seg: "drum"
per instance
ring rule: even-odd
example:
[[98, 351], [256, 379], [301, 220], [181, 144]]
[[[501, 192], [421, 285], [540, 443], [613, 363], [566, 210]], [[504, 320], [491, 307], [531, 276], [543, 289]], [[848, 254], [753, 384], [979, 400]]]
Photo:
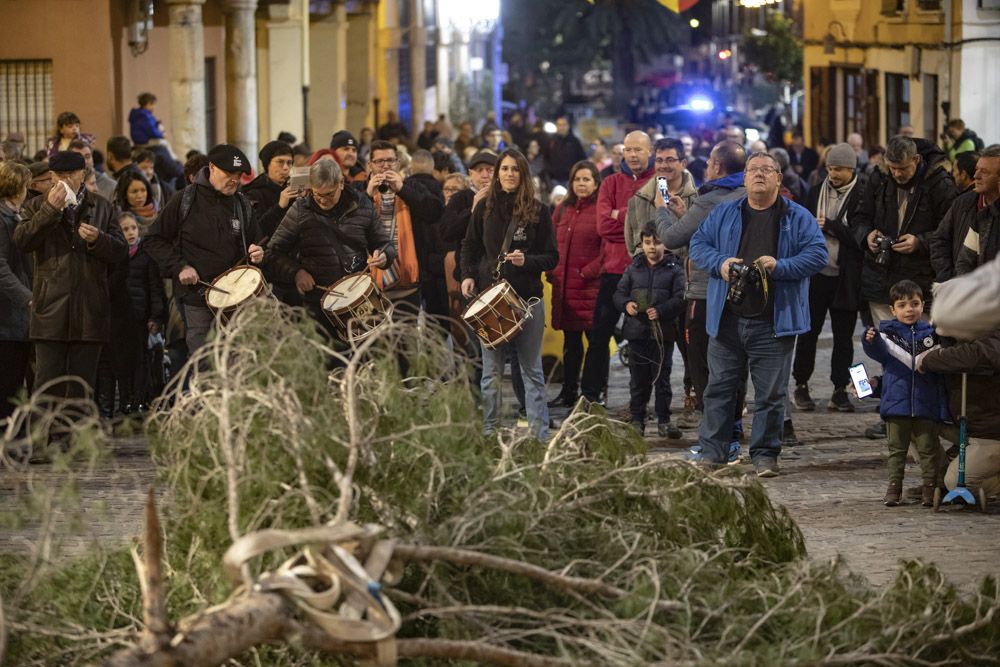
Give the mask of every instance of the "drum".
[[506, 280], [501, 280], [476, 297], [463, 313], [462, 318], [477, 334], [488, 349], [494, 349], [514, 339], [521, 331], [530, 315], [530, 306], [520, 298]]
[[392, 304], [377, 287], [369, 274], [359, 273], [344, 277], [324, 290], [320, 303], [322, 310], [345, 341], [357, 343], [375, 333], [378, 329], [391, 321]]
[[265, 295], [268, 291], [266, 282], [262, 271], [257, 267], [246, 265], [241, 265], [228, 270], [217, 277], [212, 283], [212, 287], [205, 290], [205, 300], [208, 307], [217, 315], [221, 314], [225, 318], [230, 317], [240, 305], [256, 297]]

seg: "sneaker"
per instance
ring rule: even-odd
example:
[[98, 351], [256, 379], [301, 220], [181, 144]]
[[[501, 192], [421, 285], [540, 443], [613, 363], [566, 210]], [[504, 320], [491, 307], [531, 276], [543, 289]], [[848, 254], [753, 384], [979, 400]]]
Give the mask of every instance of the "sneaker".
[[691, 451], [686, 457], [686, 460], [706, 469], [710, 470], [714, 470], [724, 467], [723, 463], [708, 459], [702, 452], [695, 452]]
[[553, 408], [573, 408], [577, 401], [577, 397], [570, 397], [561, 394], [554, 399], [548, 402], [548, 407]]
[[693, 408], [690, 410], [685, 409], [685, 411], [677, 420], [677, 426], [682, 429], [687, 430], [699, 429], [703, 414], [702, 411]]
[[682, 431], [670, 422], [660, 422], [657, 426], [657, 432], [659, 437], [665, 437], [671, 439], [679, 439], [683, 437]]
[[644, 436], [645, 432], [645, 420], [633, 420], [630, 425], [637, 431], [640, 436]]
[[741, 463], [742, 453], [742, 449], [739, 441], [735, 441], [730, 444], [728, 453], [727, 462], [728, 465], [735, 465]]
[[883, 499], [883, 505], [890, 507], [894, 507], [899, 505], [901, 499], [902, 489], [902, 483], [899, 481], [891, 481], [888, 486], [887, 490]]
[[755, 469], [757, 477], [762, 478], [771, 478], [779, 475], [779, 467], [776, 459], [770, 458], [760, 458], [755, 464]]
[[883, 439], [887, 437], [886, 424], [884, 421], [880, 421], [874, 426], [867, 428], [864, 433], [866, 438], [874, 440]]
[[803, 443], [797, 437], [794, 430], [793, 424], [791, 420], [785, 420], [782, 431], [781, 442], [781, 447], [794, 447], [801, 446]]
[[937, 485], [933, 482], [924, 482], [921, 487], [921, 503], [923, 507], [933, 507], [934, 499], [934, 495]]
[[816, 403], [811, 397], [809, 393], [808, 385], [804, 383], [797, 385], [792, 397], [792, 402], [795, 407], [802, 411], [814, 411], [816, 408]]
[[845, 389], [838, 389], [834, 391], [828, 404], [828, 411], [850, 412], [854, 412], [855, 408], [851, 402]]

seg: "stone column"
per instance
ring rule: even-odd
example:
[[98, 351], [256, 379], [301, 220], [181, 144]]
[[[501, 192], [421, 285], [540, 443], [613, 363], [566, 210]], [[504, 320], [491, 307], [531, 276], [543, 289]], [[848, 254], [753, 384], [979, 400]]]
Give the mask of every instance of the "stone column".
[[227, 141], [241, 149], [251, 161], [255, 161], [257, 150], [257, 81], [255, 37], [255, 13], [258, 0], [224, 0], [222, 7], [225, 17], [226, 55], [225, 67], [226, 73], [226, 99]]
[[202, 16], [202, 6], [205, 0], [168, 0], [170, 21], [168, 30], [171, 120], [171, 142], [176, 155], [182, 156], [192, 149], [206, 151], [205, 111], [204, 48]]
[[[345, 4], [338, 2], [333, 5], [331, 14], [321, 20], [311, 23], [310, 57], [312, 77], [309, 104], [310, 135], [314, 150], [327, 147], [333, 133], [346, 128], [356, 135], [361, 128], [347, 126], [348, 50], [348, 20]], [[355, 49], [352, 43], [351, 55], [352, 75], [364, 76], [362, 72], [354, 73]]]
[[[356, 133], [361, 127], [373, 124], [373, 111], [372, 106], [375, 95], [375, 61], [374, 53], [377, 44], [376, 22], [377, 3], [366, 0], [360, 4], [358, 13], [351, 13], [348, 17], [348, 41], [351, 46], [351, 58], [350, 75], [347, 81], [347, 114], [346, 127]], [[386, 108], [383, 101], [382, 111]]]
[[424, 22], [422, 0], [410, 0], [410, 9], [411, 23], [409, 27], [410, 69], [410, 83], [412, 106], [412, 121], [411, 136], [415, 141], [422, 129], [425, 118], [426, 84], [426, 53], [427, 37]]

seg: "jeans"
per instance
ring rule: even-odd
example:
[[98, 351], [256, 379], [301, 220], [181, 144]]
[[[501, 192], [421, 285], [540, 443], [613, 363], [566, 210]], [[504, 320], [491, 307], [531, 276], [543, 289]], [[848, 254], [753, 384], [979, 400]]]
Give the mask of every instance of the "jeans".
[[495, 433], [500, 424], [502, 405], [501, 391], [504, 365], [507, 358], [507, 346], [513, 347], [516, 351], [519, 366], [525, 385], [526, 412], [531, 435], [543, 441], [548, 439], [549, 417], [541, 352], [545, 321], [545, 311], [544, 302], [538, 301], [531, 308], [529, 317], [522, 331], [512, 341], [496, 349], [489, 349], [482, 345], [483, 369], [481, 388], [484, 416], [484, 434], [489, 435]]
[[565, 398], [575, 402], [579, 391], [580, 375], [584, 357], [583, 336], [587, 335], [588, 345], [590, 341], [590, 333], [582, 331], [564, 331], [563, 358], [563, 386], [560, 395]]
[[589, 340], [589, 345], [584, 362], [581, 384], [581, 392], [589, 401], [596, 401], [607, 386], [609, 371], [609, 345], [621, 313], [615, 308], [613, 297], [622, 276], [618, 274], [601, 274], [600, 282]]
[[662, 349], [654, 339], [638, 339], [629, 341], [630, 355], [629, 359], [630, 381], [630, 413], [633, 422], [645, 423], [647, 406], [651, 393], [655, 392], [655, 411], [658, 423], [668, 423], [670, 419], [670, 404], [672, 397], [670, 382], [673, 342], [670, 337], [674, 327], [664, 327], [666, 335]]
[[725, 309], [720, 321], [718, 336], [711, 339], [709, 345], [709, 380], [704, 397], [704, 414], [699, 433], [699, 443], [706, 459], [719, 463], [725, 463], [733, 430], [733, 422], [741, 376], [748, 365], [755, 391], [753, 428], [750, 444], [750, 459], [755, 463], [762, 459], [776, 459], [782, 450], [780, 446], [785, 409], [792, 352], [795, 340], [793, 336], [775, 337], [772, 324], [766, 320], [740, 318]]
[[703, 410], [703, 397], [708, 381], [709, 374], [708, 365], [708, 355], [709, 337], [706, 330], [707, 301], [703, 299], [696, 299], [687, 301], [685, 312], [685, 325], [684, 334], [687, 345], [687, 369], [690, 373], [696, 404], [696, 409]]
[[823, 327], [827, 312], [830, 314], [833, 337], [830, 378], [835, 390], [843, 389], [851, 383], [849, 368], [853, 361], [853, 335], [858, 313], [854, 310], [833, 309], [832, 305], [840, 282], [840, 277], [834, 276], [815, 275], [811, 278], [809, 295], [811, 326], [810, 331], [797, 337], [792, 374], [797, 385], [807, 384], [814, 370], [817, 341]]

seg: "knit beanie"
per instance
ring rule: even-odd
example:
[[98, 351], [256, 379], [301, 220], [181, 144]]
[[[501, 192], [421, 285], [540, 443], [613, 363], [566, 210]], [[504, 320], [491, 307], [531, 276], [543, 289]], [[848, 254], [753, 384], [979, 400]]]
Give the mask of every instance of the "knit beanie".
[[275, 156], [284, 155], [292, 156], [292, 147], [284, 141], [279, 140], [275, 140], [264, 145], [259, 152], [259, 156], [264, 168], [265, 173], [268, 169], [269, 163]]
[[826, 167], [847, 167], [853, 169], [857, 168], [857, 156], [852, 147], [846, 143], [840, 143], [830, 148], [826, 158]]

